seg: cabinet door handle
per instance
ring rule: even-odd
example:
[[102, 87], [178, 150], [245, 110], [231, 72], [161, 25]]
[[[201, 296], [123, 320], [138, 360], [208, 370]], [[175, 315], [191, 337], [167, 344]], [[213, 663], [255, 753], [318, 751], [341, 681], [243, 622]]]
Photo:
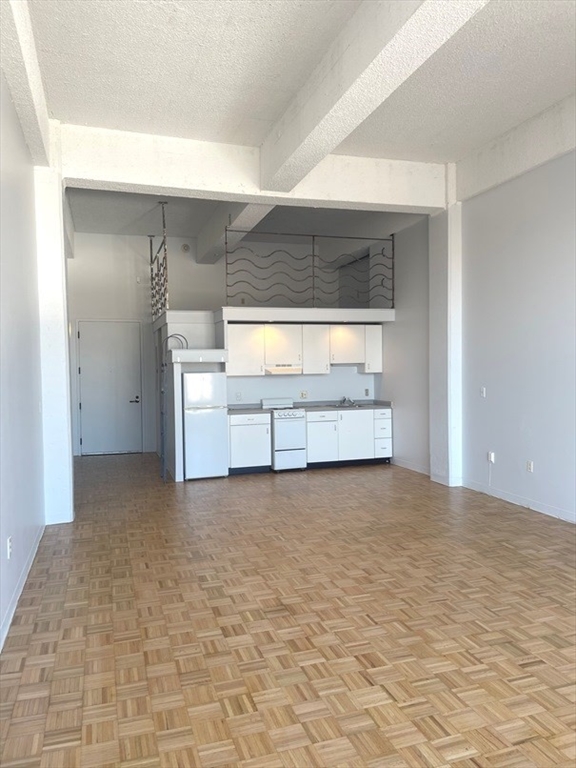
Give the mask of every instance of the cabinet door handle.
[[334, 431], [337, 431], [337, 425], [335, 422], [334, 427]]
[[267, 436], [269, 433], [269, 429], [267, 426], [266, 431]]
[[370, 370], [370, 365], [371, 364], [367, 363], [367, 370]]

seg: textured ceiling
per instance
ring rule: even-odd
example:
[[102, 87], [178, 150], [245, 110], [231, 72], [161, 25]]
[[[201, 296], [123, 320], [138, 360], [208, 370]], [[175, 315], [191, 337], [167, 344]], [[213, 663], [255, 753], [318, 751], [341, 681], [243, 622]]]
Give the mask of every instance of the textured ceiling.
[[51, 117], [68, 123], [246, 145], [259, 145], [271, 126], [299, 90], [337, 32], [359, 6], [358, 0], [114, 0], [29, 0], [39, 59]]
[[157, 196], [95, 190], [69, 189], [67, 195], [70, 205], [75, 232], [122, 235], [162, 235], [162, 220], [159, 199], [167, 200], [166, 213], [167, 231], [169, 236], [185, 238], [194, 238], [215, 209], [220, 204], [212, 201], [183, 198], [161, 198]]
[[[28, 0], [50, 115], [63, 122], [211, 141], [258, 146], [309, 77], [334, 38], [359, 7], [358, 0]], [[457, 33], [336, 149], [340, 154], [440, 162], [455, 161], [575, 91], [575, 0], [493, 0]]]
[[363, 156], [439, 162], [455, 161], [571, 94], [575, 89], [575, 4], [570, 0], [493, 0], [442, 48], [339, 146], [335, 153]]

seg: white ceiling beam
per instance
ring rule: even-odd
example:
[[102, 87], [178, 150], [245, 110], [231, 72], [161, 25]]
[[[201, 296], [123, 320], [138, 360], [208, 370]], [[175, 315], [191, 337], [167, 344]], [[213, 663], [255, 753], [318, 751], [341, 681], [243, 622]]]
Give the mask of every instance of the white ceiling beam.
[[499, 185], [570, 151], [576, 147], [576, 97], [572, 95], [541, 113], [519, 125], [483, 147], [475, 151], [457, 163], [456, 170], [456, 196], [459, 201], [463, 201]]
[[214, 264], [224, 255], [226, 247], [226, 228], [232, 228], [239, 231], [228, 232], [228, 243], [229, 247], [235, 247], [244, 236], [245, 232], [252, 230], [275, 206], [269, 205], [234, 203], [222, 203], [214, 212], [204, 225], [197, 238], [197, 249], [196, 262]]
[[50, 135], [48, 111], [38, 61], [27, 0], [0, 0], [0, 41], [2, 52], [2, 67], [33, 163], [37, 165], [50, 165]]
[[257, 148], [197, 141], [63, 124], [59, 126], [62, 173], [66, 185], [79, 188], [134, 192], [267, 205], [295, 205], [362, 210], [397, 211], [412, 213], [434, 213], [445, 208], [445, 168], [443, 164], [425, 163], [330, 155], [320, 162], [307, 177], [290, 192], [261, 191], [259, 181], [259, 153]]
[[489, 0], [365, 0], [331, 45], [319, 64], [283, 115], [272, 128], [261, 146], [261, 188], [290, 191], [325, 157], [330, 153], [486, 4]]

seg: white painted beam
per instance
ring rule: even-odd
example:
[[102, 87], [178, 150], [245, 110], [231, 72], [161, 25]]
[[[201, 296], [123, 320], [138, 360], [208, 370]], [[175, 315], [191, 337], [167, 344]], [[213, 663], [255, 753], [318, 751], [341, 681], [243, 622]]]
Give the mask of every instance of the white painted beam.
[[[266, 205], [234, 203], [220, 204], [198, 234], [196, 262], [214, 264], [225, 254], [226, 238], [226, 227], [233, 228], [250, 232], [275, 206]], [[243, 238], [243, 232], [228, 232], [228, 244], [233, 247]]]
[[442, 164], [424, 163], [329, 155], [291, 192], [263, 192], [259, 185], [259, 152], [254, 148], [62, 124], [59, 128], [61, 139], [62, 172], [66, 186], [189, 197], [266, 205], [293, 205], [420, 213], [434, 213], [445, 208], [445, 170]]
[[486, 4], [488, 0], [365, 0], [333, 42], [315, 70], [283, 115], [271, 129], [261, 148], [261, 188], [289, 191], [329, 154]]
[[572, 150], [576, 147], [576, 97], [572, 95], [545, 111], [517, 126], [488, 144], [472, 153], [457, 164], [457, 199], [463, 201], [516, 177]]
[[48, 111], [36, 51], [27, 0], [1, 0], [0, 5], [0, 43], [2, 51], [2, 67], [34, 165], [49, 165], [50, 155], [50, 135]]

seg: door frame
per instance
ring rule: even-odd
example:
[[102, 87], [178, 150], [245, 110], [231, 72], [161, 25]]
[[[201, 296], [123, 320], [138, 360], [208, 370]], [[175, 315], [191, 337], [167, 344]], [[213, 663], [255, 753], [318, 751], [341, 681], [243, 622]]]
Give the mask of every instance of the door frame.
[[[80, 352], [80, 324], [84, 322], [109, 323], [136, 323], [139, 327], [139, 340], [140, 368], [139, 372], [141, 399], [141, 449], [140, 453], [144, 453], [144, 418], [145, 412], [144, 405], [145, 399], [144, 395], [143, 362], [144, 351], [143, 346], [143, 325], [140, 320], [123, 318], [88, 318], [77, 318], [74, 322], [74, 334], [72, 347], [74, 358], [71, 362], [73, 366], [71, 380], [73, 391], [71, 400], [73, 411], [72, 417], [73, 423], [73, 455], [82, 457], [81, 434], [81, 421], [79, 405], [81, 401], [81, 376], [79, 372]], [[123, 455], [119, 453], [111, 455]]]

